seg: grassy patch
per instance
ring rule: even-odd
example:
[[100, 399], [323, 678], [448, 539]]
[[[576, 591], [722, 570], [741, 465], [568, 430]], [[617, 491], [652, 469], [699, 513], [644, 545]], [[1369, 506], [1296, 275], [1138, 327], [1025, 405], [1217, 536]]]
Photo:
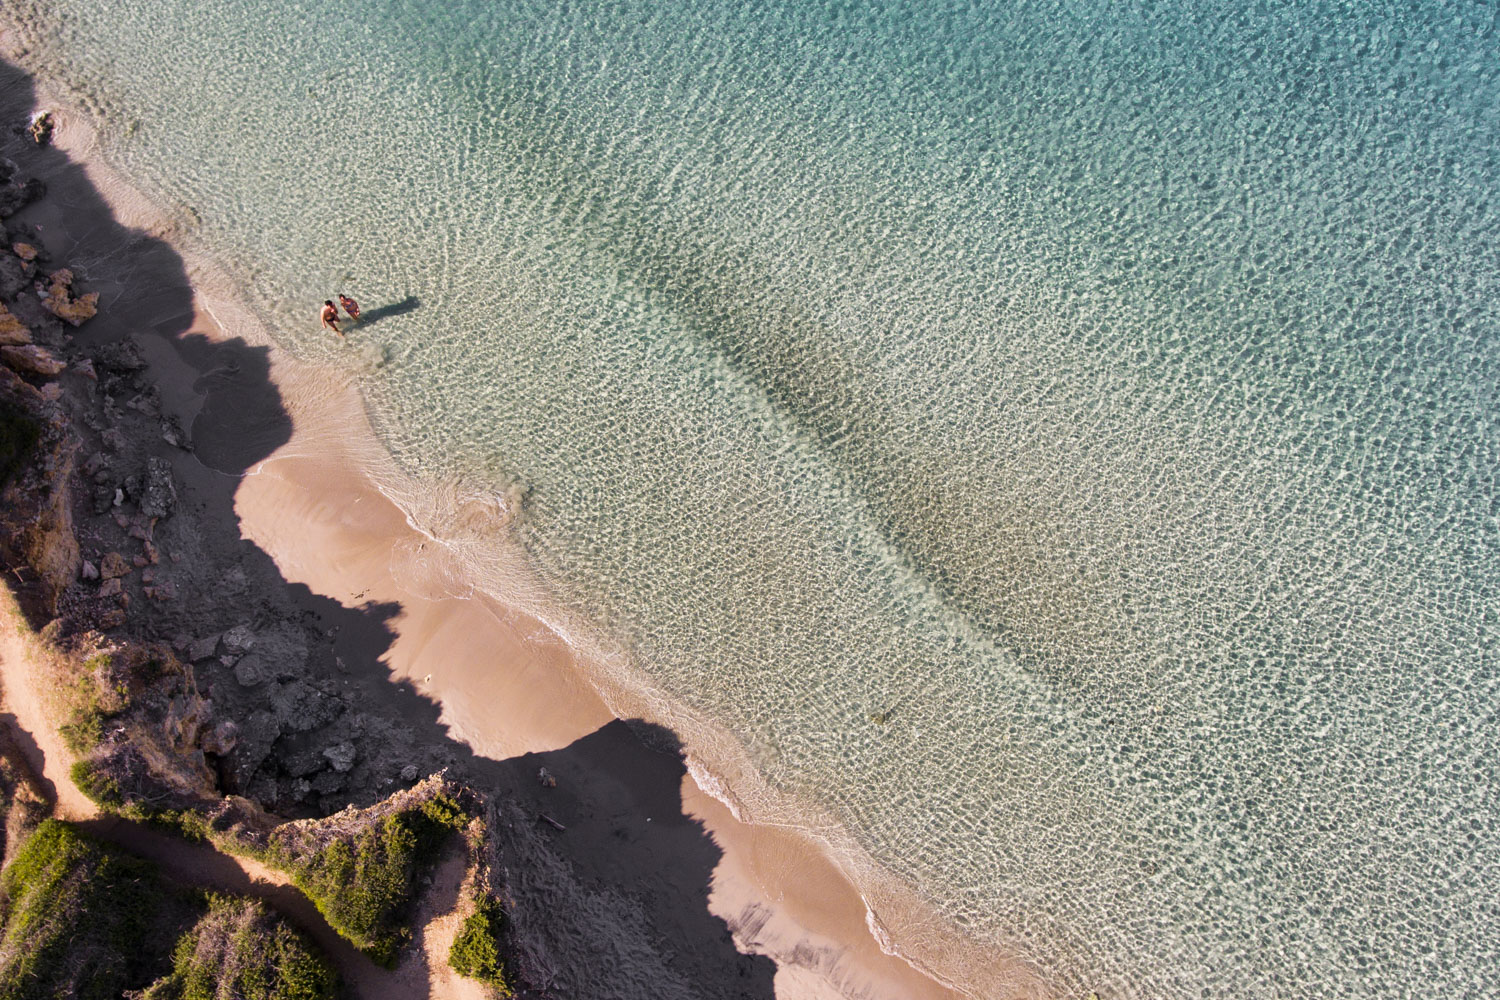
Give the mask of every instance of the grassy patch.
[[394, 812], [380, 815], [378, 806], [350, 819], [338, 816], [313, 824], [289, 824], [273, 832], [264, 856], [268, 862], [286, 871], [337, 931], [379, 963], [393, 967], [399, 950], [412, 934], [406, 924], [419, 879], [431, 868], [447, 835], [466, 826], [470, 817], [446, 790], [435, 795]]
[[499, 936], [504, 924], [504, 915], [499, 905], [486, 897], [480, 901], [475, 912], [467, 918], [451, 946], [448, 961], [451, 968], [461, 975], [478, 981], [495, 989], [500, 996], [508, 998], [514, 996], [500, 956]]
[[74, 785], [95, 803], [106, 809], [117, 809], [124, 803], [124, 797], [119, 785], [114, 779], [94, 762], [89, 760], [78, 760], [71, 765], [69, 774]]
[[189, 907], [161, 884], [150, 865], [109, 849], [62, 822], [47, 819], [33, 833], [0, 877], [4, 924], [0, 940], [0, 995], [10, 1000], [75, 997], [85, 1000], [112, 1000], [155, 979], [169, 964], [170, 935], [164, 940], [161, 928], [180, 924]]
[[142, 1000], [216, 1000], [224, 996], [239, 1000], [329, 1000], [336, 995], [336, 976], [327, 963], [302, 936], [260, 902], [243, 898], [209, 895], [207, 913], [176, 942], [172, 971], [142, 994]]

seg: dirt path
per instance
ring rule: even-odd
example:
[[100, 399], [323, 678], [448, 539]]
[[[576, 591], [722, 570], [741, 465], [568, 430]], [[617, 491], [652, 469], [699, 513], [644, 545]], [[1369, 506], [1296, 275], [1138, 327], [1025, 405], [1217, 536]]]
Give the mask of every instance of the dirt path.
[[[294, 887], [286, 876], [255, 861], [223, 853], [209, 845], [193, 843], [130, 820], [100, 813], [99, 807], [80, 792], [67, 775], [73, 759], [51, 722], [53, 712], [36, 693], [47, 686], [37, 667], [51, 655], [18, 628], [19, 612], [7, 591], [0, 586], [0, 694], [6, 714], [0, 719], [9, 729], [54, 804], [54, 816], [76, 823], [93, 836], [156, 863], [167, 876], [180, 883], [255, 897], [268, 903], [316, 942], [336, 968], [349, 994], [364, 1000], [401, 1000], [439, 995], [429, 990], [423, 966], [421, 978], [380, 968], [334, 931], [307, 897]], [[440, 968], [447, 973], [445, 948]]]

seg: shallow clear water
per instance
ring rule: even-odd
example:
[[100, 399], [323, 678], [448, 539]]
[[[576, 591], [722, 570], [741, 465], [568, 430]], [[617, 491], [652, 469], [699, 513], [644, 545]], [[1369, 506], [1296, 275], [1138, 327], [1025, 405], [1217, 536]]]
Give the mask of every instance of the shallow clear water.
[[[1500, 963], [1496, 778], [1500, 319], [1500, 27], [1482, 4], [1162, 3], [321, 3], [47, 0], [44, 14], [15, 9], [46, 41], [37, 63], [95, 100], [115, 162], [191, 220], [289, 350], [357, 368], [379, 430], [417, 480], [525, 491], [517, 533], [556, 597], [623, 646], [711, 763], [744, 752], [776, 793], [736, 788], [756, 816], [802, 803], [835, 816], [865, 850], [979, 942], [968, 956], [924, 956], [984, 993], [992, 947], [1025, 955], [1062, 989], [1131, 997], [1478, 995]], [[317, 330], [315, 304], [342, 286], [378, 316], [341, 345]]]

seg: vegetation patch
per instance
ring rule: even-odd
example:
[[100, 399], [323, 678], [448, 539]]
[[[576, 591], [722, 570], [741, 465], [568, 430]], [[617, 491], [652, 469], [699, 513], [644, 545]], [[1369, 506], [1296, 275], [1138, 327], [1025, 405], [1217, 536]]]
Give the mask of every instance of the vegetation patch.
[[168, 891], [148, 864], [109, 849], [63, 822], [48, 819], [36, 829], [0, 876], [0, 914], [4, 924], [0, 937], [0, 995], [10, 1000], [75, 997], [85, 1000], [115, 1000], [127, 990], [149, 984], [170, 966], [170, 935], [161, 934], [162, 927], [180, 926], [191, 911], [190, 904]]
[[502, 997], [508, 998], [514, 995], [502, 962], [500, 935], [504, 927], [504, 914], [498, 903], [487, 897], [480, 900], [474, 913], [467, 918], [451, 946], [448, 961], [450, 966], [459, 974], [490, 986]]
[[299, 888], [315, 903], [333, 928], [377, 962], [393, 967], [400, 948], [412, 935], [407, 923], [421, 878], [432, 868], [448, 835], [467, 826], [471, 816], [441, 779], [430, 779], [367, 810], [349, 810], [323, 820], [290, 822], [272, 831], [263, 853], [267, 862], [287, 872]]
[[96, 761], [86, 760], [76, 760], [71, 766], [69, 773], [73, 784], [91, 800], [101, 807], [108, 809], [118, 809], [124, 802], [124, 796], [117, 781], [102, 767]]
[[142, 1000], [333, 1000], [338, 982], [332, 969], [305, 938], [259, 901], [212, 894], [208, 897], [208, 912], [178, 940], [173, 955], [173, 970], [141, 994]]

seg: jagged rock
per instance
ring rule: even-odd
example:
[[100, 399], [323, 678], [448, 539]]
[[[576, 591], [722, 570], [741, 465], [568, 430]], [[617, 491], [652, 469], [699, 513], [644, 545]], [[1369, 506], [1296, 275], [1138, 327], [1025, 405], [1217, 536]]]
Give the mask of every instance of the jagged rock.
[[12, 255], [0, 254], [0, 298], [11, 301], [31, 284], [34, 267]]
[[[234, 789], [242, 790], [247, 794], [251, 793], [251, 780], [271, 752], [272, 747], [282, 731], [274, 716], [265, 711], [257, 711], [241, 722], [236, 743], [228, 756], [227, 774]], [[259, 795], [263, 798], [267, 793], [262, 789]]]
[[110, 505], [117, 507], [121, 506], [125, 499], [125, 491], [121, 488], [116, 488]]
[[98, 580], [100, 577], [100, 573], [97, 567], [91, 561], [85, 560], [81, 563], [80, 574], [80, 579], [87, 581]]
[[180, 424], [174, 416], [166, 416], [161, 419], [161, 438], [169, 444], [175, 447], [190, 450], [190, 446], [185, 435], [182, 430]]
[[74, 297], [71, 290], [74, 276], [70, 269], [61, 269], [49, 275], [49, 284], [42, 293], [42, 305], [54, 315], [75, 327], [97, 314], [98, 291]]
[[257, 633], [255, 653], [266, 665], [268, 675], [280, 680], [289, 680], [305, 675], [308, 652], [304, 636], [300, 628], [286, 623], [282, 623]]
[[44, 183], [34, 177], [23, 182], [13, 181], [0, 185], [0, 218], [5, 218], [19, 211], [27, 205], [45, 195], [46, 187]]
[[419, 773], [419, 769], [414, 765], [407, 765], [402, 770], [400, 774], [401, 779], [406, 782], [412, 782], [417, 780]]
[[16, 242], [12, 244], [12, 252], [16, 257], [25, 262], [31, 262], [35, 260], [38, 254], [36, 247], [30, 244], [23, 242]]
[[112, 578], [104, 580], [98, 591], [98, 595], [105, 598], [116, 597], [122, 593], [122, 585], [119, 578]]
[[50, 378], [62, 372], [67, 366], [43, 346], [32, 344], [15, 346], [0, 346], [0, 361], [15, 371], [39, 375]]
[[270, 702], [278, 722], [287, 729], [298, 732], [307, 732], [333, 721], [343, 708], [338, 701], [302, 681], [280, 683], [271, 691]]
[[271, 679], [272, 672], [263, 659], [257, 655], [252, 654], [244, 657], [237, 661], [233, 668], [236, 680], [241, 686], [252, 687]]
[[327, 748], [322, 751], [322, 756], [328, 760], [335, 771], [342, 773], [352, 770], [357, 758], [357, 751], [354, 743], [346, 741]]
[[247, 625], [239, 625], [224, 633], [221, 638], [226, 653], [235, 656], [241, 656], [250, 650], [256, 643], [256, 633]]
[[112, 551], [105, 555], [101, 561], [100, 571], [105, 580], [125, 576], [133, 570], [130, 565], [120, 553]]
[[232, 720], [223, 720], [204, 733], [200, 746], [204, 752], [214, 754], [218, 756], [225, 756], [232, 752], [238, 743], [239, 735], [239, 726]]
[[147, 366], [134, 340], [123, 340], [114, 343], [103, 345], [94, 352], [94, 359], [97, 365], [110, 372], [120, 374], [140, 371]]
[[98, 380], [98, 374], [91, 360], [86, 357], [74, 363], [74, 369], [91, 380], [97, 382]]
[[141, 512], [149, 517], [162, 518], [170, 516], [178, 499], [173, 481], [171, 465], [166, 460], [153, 456], [148, 461], [148, 470], [139, 505]]
[[12, 314], [4, 305], [0, 303], [0, 346], [23, 346], [32, 344], [32, 337], [30, 329]]

